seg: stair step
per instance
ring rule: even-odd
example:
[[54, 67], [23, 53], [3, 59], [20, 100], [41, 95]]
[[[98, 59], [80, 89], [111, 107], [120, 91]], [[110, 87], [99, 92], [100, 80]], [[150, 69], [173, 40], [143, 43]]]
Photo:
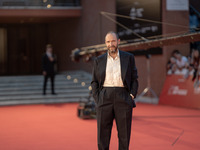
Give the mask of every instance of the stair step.
[[10, 101], [6, 101], [0, 102], [0, 106], [11, 105], [19, 105], [34, 104], [48, 104], [63, 103], [69, 103], [80, 102], [84, 102], [88, 101], [87, 98], [79, 98], [61, 99], [63, 98], [59, 99], [58, 98], [56, 99], [46, 99], [48, 100], [43, 99], [27, 100], [19, 100], [21, 101], [16, 100]]
[[[37, 86], [39, 87], [31, 87], [33, 88], [29, 87], [25, 87], [17, 88], [19, 87], [7, 88], [9, 87], [2, 89], [0, 89], [0, 93], [10, 92], [19, 91], [19, 92], [22, 91], [31, 91], [29, 92], [34, 91], [40, 91], [42, 90], [42, 86]], [[88, 89], [90, 85], [88, 84], [89, 85], [81, 86], [66, 86], [68, 87], [56, 85], [55, 88], [56, 92], [58, 90], [69, 90], [84, 89]], [[49, 85], [47, 88], [47, 91], [51, 89], [51, 88]]]
[[[0, 95], [1, 97], [6, 96], [8, 97], [16, 95], [40, 95], [42, 93], [42, 89], [40, 90], [36, 90], [28, 91], [30, 90], [22, 91], [10, 91], [12, 92], [8, 91], [0, 93]], [[68, 90], [64, 89], [59, 89], [61, 90], [56, 89], [56, 93], [63, 94], [69, 94], [84, 93], [89, 93], [89, 90], [84, 88], [80, 89], [76, 89], [72, 90], [73, 89], [66, 89]], [[47, 92], [51, 90], [50, 89], [48, 90], [47, 91]]]
[[[25, 76], [6, 76], [0, 77], [0, 105], [11, 105], [28, 104], [32, 104], [61, 103], [72, 102], [87, 101], [87, 100], [89, 96], [89, 91], [88, 87], [90, 86], [91, 78], [92, 80], [91, 74], [88, 73], [83, 71], [68, 71], [70, 72], [65, 72], [61, 74], [56, 75], [55, 82], [55, 90], [58, 95], [52, 95], [50, 94], [51, 90], [50, 86], [50, 82], [48, 82], [47, 87], [47, 93], [46, 95], [42, 95], [43, 82], [43, 76], [41, 75]], [[74, 83], [74, 78], [78, 79], [78, 83]], [[71, 79], [68, 80], [66, 77], [70, 75]], [[85, 82], [85, 86], [80, 85], [83, 82]]]
[[4, 96], [6, 97], [2, 96], [0, 97], [0, 101], [11, 100], [25, 100], [27, 99], [32, 100], [40, 98], [46, 99], [51, 98], [56, 98], [54, 99], [61, 98], [75, 98], [86, 97], [90, 94], [88, 93], [76, 93], [74, 94], [68, 94], [62, 95], [60, 94], [56, 95], [52, 95], [48, 94], [44, 95], [40, 94], [41, 95], [22, 95], [18, 96], [18, 95], [8, 97]]
[[[0, 91], [7, 88], [9, 89], [12, 88], [17, 88], [21, 89], [19, 88], [33, 87], [33, 88], [35, 87], [39, 87], [43, 86], [43, 82], [39, 82], [41, 83], [29, 84], [31, 83], [23, 84], [17, 83], [6, 85], [6, 83], [3, 87], [3, 85], [1, 86], [0, 84]], [[69, 83], [64, 81], [60, 83], [56, 81], [55, 82], [55, 86], [59, 85], [59, 87], [69, 87], [67, 86], [72, 87], [80, 87], [82, 86], [81, 83]], [[87, 85], [90, 85], [90, 82], [85, 81], [86, 86]], [[51, 83], [47, 83], [47, 86], [51, 85], [49, 84]]]

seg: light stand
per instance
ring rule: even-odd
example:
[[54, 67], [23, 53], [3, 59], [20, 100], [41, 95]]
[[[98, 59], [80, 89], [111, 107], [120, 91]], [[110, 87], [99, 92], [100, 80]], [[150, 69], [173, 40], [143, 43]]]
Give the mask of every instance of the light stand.
[[[146, 58], [147, 65], [146, 63], [147, 67], [147, 86], [140, 95], [136, 98], [136, 102], [142, 102], [149, 103], [149, 100], [151, 100], [151, 103], [157, 104], [158, 102], [158, 97], [154, 91], [151, 87], [150, 72], [150, 59], [151, 55], [147, 52], [147, 54], [145, 55], [147, 59]], [[145, 96], [146, 95], [148, 96]]]

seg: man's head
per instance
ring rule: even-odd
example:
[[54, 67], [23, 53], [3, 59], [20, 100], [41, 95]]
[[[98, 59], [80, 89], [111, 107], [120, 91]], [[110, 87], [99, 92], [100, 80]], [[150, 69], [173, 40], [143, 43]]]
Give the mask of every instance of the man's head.
[[179, 50], [175, 50], [172, 52], [172, 56], [176, 58], [177, 60], [181, 60], [182, 58], [182, 56]]
[[192, 55], [194, 56], [192, 57], [198, 58], [199, 56], [199, 51], [197, 49], [193, 49]]
[[120, 44], [120, 39], [119, 39], [117, 34], [115, 32], [111, 31], [107, 33], [105, 37], [105, 43], [108, 49], [109, 53], [116, 53], [118, 49], [118, 45]]
[[47, 44], [46, 47], [46, 52], [51, 53], [53, 52], [53, 46], [51, 44]]
[[172, 64], [176, 64], [176, 58], [172, 56], [170, 59], [170, 61]]

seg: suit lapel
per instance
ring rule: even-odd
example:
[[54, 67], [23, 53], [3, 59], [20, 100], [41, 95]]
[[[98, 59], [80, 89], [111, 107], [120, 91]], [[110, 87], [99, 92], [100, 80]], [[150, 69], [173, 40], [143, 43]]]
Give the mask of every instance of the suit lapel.
[[119, 51], [120, 57], [121, 69], [121, 73], [122, 81], [124, 81], [127, 69], [128, 65], [128, 60], [125, 59], [127, 59], [125, 54], [120, 50]]

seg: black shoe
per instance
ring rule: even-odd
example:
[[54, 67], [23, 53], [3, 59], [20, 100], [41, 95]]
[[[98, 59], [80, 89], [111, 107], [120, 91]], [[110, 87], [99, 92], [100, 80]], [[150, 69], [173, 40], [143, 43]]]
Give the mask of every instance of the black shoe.
[[57, 93], [52, 93], [52, 95], [57, 95]]
[[46, 93], [43, 93], [43, 95], [46, 95]]

